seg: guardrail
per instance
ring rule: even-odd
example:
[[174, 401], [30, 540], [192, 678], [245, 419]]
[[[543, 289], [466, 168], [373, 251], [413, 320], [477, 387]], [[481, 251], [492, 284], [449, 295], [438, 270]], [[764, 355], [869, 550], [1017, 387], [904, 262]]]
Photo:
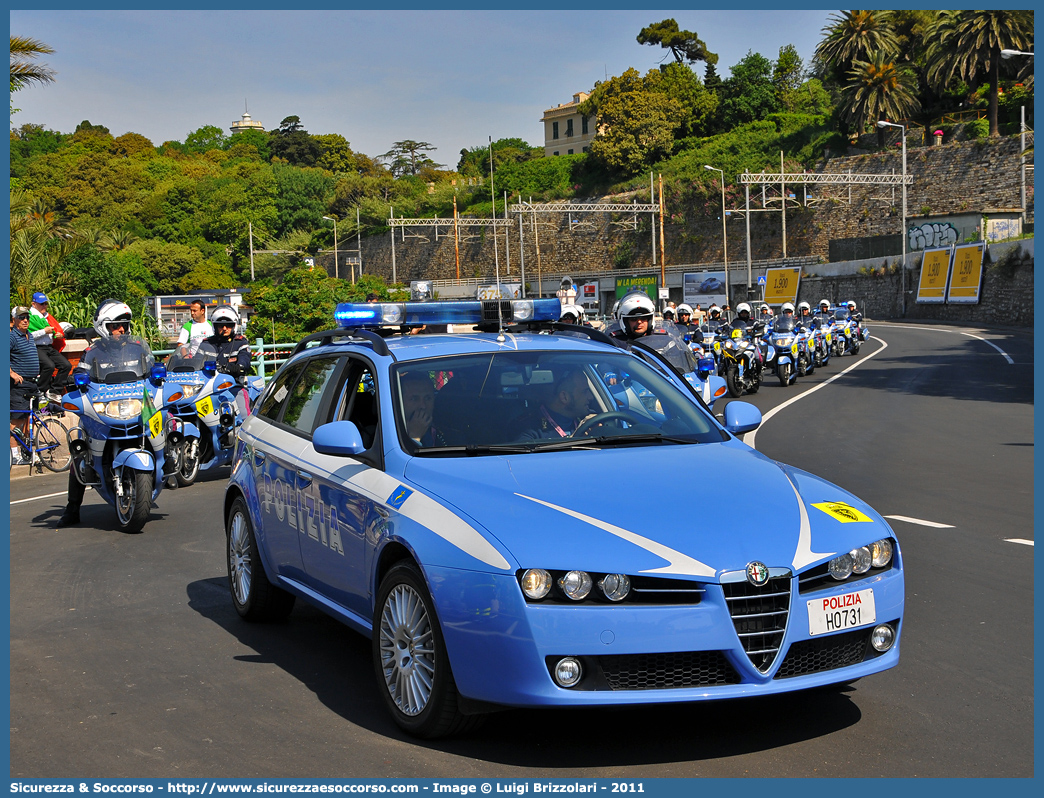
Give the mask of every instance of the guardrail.
[[[257, 338], [254, 345], [250, 347], [251, 352], [257, 356], [250, 360], [256, 374], [264, 380], [268, 378], [267, 372], [270, 368], [272, 374], [285, 362], [296, 347], [296, 343], [270, 344], [265, 344], [262, 338]], [[153, 355], [159, 360], [173, 353], [176, 349], [166, 349], [162, 350], [153, 350]], [[266, 352], [272, 356], [266, 358]]]

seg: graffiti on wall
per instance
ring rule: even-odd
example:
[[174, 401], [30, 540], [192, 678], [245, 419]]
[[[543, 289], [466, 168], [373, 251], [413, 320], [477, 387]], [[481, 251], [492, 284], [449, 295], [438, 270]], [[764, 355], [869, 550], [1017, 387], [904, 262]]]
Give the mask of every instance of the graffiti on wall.
[[1021, 219], [1017, 218], [1012, 218], [1008, 219], [989, 219], [986, 225], [986, 240], [994, 242], [1017, 237], [1022, 234]]
[[912, 251], [948, 247], [957, 243], [958, 239], [958, 230], [950, 223], [927, 223], [910, 227], [908, 231], [908, 249]]

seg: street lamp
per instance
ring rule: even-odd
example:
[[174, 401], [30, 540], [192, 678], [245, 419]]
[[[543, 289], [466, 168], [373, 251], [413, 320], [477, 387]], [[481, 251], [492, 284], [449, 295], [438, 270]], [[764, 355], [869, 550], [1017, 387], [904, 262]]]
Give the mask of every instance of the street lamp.
[[1002, 49], [1000, 53], [1001, 58], [1007, 60], [1014, 56], [1027, 56], [1031, 57], [1035, 54], [1031, 52], [1027, 52], [1010, 49]]
[[[723, 241], [723, 253], [725, 273], [726, 301], [731, 307], [731, 296], [727, 255], [727, 239], [726, 228], [724, 178], [724, 171], [709, 165], [705, 165], [705, 169], [718, 172], [721, 178], [722, 217]], [[748, 296], [750, 287], [749, 283], [750, 279], [748, 274]]]
[[901, 230], [902, 256], [900, 271], [901, 275], [901, 313], [905, 318], [905, 301], [906, 297], [905, 286], [906, 256], [906, 241], [907, 189], [906, 184], [907, 170], [906, 147], [906, 127], [902, 124], [879, 120], [876, 125], [881, 128], [888, 127], [895, 127], [901, 129], [902, 133], [902, 224]]
[[334, 226], [335, 261], [335, 278], [339, 278], [338, 255], [337, 225], [337, 219], [329, 216], [323, 216], [322, 218], [333, 222]]

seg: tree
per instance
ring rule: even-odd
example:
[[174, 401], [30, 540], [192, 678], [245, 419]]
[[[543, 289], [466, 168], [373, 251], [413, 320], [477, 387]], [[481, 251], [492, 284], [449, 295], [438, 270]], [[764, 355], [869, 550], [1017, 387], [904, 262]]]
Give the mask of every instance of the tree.
[[341, 134], [324, 134], [312, 136], [313, 140], [318, 144], [321, 153], [314, 166], [335, 173], [354, 172], [356, 167], [356, 159], [348, 141]]
[[321, 148], [303, 128], [298, 116], [290, 116], [283, 119], [278, 129], [271, 132], [268, 137], [268, 143], [272, 159], [279, 158], [293, 165], [302, 166], [314, 166], [322, 153]]
[[709, 51], [703, 41], [693, 32], [680, 30], [677, 22], [671, 17], [658, 23], [654, 23], [642, 29], [636, 38], [639, 44], [658, 45], [670, 51], [677, 63], [695, 64], [699, 60], [711, 65], [718, 63], [718, 55]]
[[888, 56], [898, 53], [898, 41], [891, 26], [891, 15], [889, 11], [866, 10], [852, 10], [830, 16], [831, 23], [822, 29], [825, 36], [816, 49], [813, 60], [816, 77], [832, 77], [838, 85], [843, 85], [855, 61], [871, 62], [875, 53], [881, 52]]
[[772, 82], [781, 106], [789, 111], [794, 102], [792, 96], [802, 85], [804, 69], [802, 60], [793, 45], [787, 45], [780, 48], [777, 60], [773, 63]]
[[[580, 114], [597, 114], [599, 128], [604, 131], [592, 141], [590, 152], [595, 159], [611, 170], [631, 175], [643, 170], [656, 160], [669, 155], [674, 141], [674, 131], [685, 116], [684, 110], [676, 99], [650, 88], [649, 82], [641, 77], [637, 70], [630, 68], [621, 75], [596, 85], [593, 92], [579, 107]], [[659, 82], [660, 70], [651, 70], [648, 76], [656, 76], [655, 81]]]
[[[849, 76], [849, 81], [842, 93], [843, 99], [839, 109], [844, 119], [857, 130], [862, 131], [880, 120], [894, 121], [907, 118], [919, 110], [920, 104], [915, 94], [916, 80], [910, 71], [898, 66], [879, 50], [871, 62], [856, 60]], [[879, 144], [883, 144], [883, 129], [878, 128]]]
[[427, 142], [419, 142], [411, 140], [405, 140], [393, 143], [392, 149], [379, 157], [388, 162], [388, 167], [394, 176], [399, 177], [406, 175], [417, 175], [422, 166], [431, 166], [435, 168], [442, 168], [442, 165], [437, 164], [422, 153], [438, 149]]
[[782, 107], [772, 80], [773, 69], [770, 61], [758, 53], [748, 51], [747, 55], [737, 64], [731, 68], [731, 76], [724, 81], [720, 95], [721, 104], [719, 110], [720, 125], [722, 130], [730, 130], [736, 126], [764, 118], [768, 114], [778, 112]]
[[1001, 73], [1001, 49], [1025, 50], [1033, 42], [1033, 11], [1005, 10], [944, 11], [929, 31], [928, 79], [933, 86], [945, 88], [956, 80], [964, 80], [975, 88], [988, 81], [990, 87], [988, 109], [990, 137], [999, 136], [998, 117], [998, 102]]
[[717, 73], [715, 64], [708, 63], [705, 70], [704, 85], [707, 90], [714, 93], [719, 92], [723, 82]]
[[[520, 138], [505, 138], [492, 142], [492, 147], [495, 171], [510, 163], [523, 163], [543, 155], [543, 147], [533, 147]], [[490, 173], [489, 155], [490, 146], [481, 145], [467, 149], [462, 149], [456, 171], [466, 177], [487, 177]]]
[[204, 153], [210, 150], [221, 150], [226, 148], [228, 141], [228, 137], [224, 135], [222, 129], [212, 125], [205, 125], [187, 135], [184, 144], [186, 152]]
[[35, 83], [47, 83], [54, 82], [56, 72], [45, 64], [38, 63], [34, 60], [40, 55], [54, 53], [53, 49], [36, 39], [11, 35], [10, 40], [10, 81], [12, 93]]

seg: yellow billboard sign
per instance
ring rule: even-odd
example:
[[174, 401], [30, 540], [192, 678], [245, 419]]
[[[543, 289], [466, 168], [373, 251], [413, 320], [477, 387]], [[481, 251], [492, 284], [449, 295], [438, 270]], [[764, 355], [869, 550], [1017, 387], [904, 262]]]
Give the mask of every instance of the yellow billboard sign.
[[778, 305], [787, 302], [796, 303], [801, 273], [801, 267], [780, 267], [766, 269], [766, 279], [765, 292], [763, 300], [767, 305]]
[[947, 297], [947, 301], [951, 303], [978, 303], [979, 299], [982, 277], [982, 268], [985, 245], [984, 241], [955, 247], [952, 271]]
[[947, 248], [926, 250], [923, 254], [921, 272], [916, 299], [916, 303], [944, 303], [946, 298], [946, 289], [950, 272], [952, 249]]

